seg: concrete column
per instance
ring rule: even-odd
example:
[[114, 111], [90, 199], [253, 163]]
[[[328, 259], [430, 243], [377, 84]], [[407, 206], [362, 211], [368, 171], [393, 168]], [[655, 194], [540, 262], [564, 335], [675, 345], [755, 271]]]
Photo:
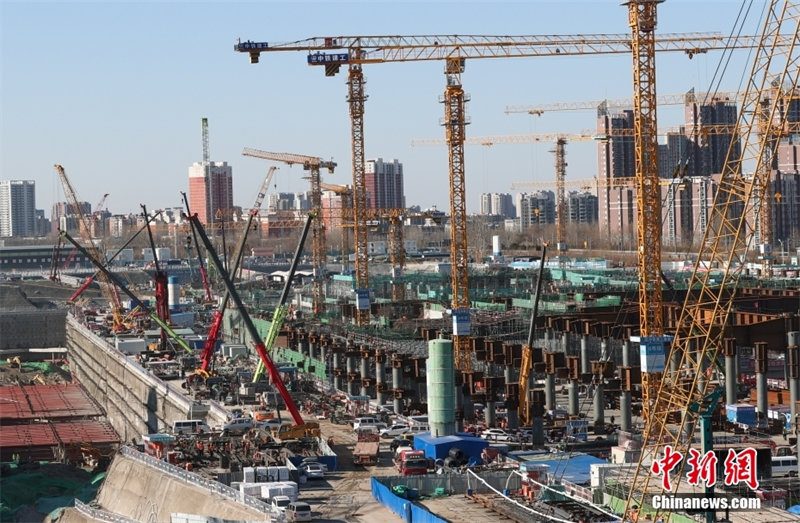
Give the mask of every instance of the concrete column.
[[517, 409], [507, 409], [507, 427], [511, 429], [515, 429], [519, 428], [519, 419]]
[[340, 366], [340, 353], [332, 353], [332, 366], [333, 380], [334, 388], [338, 390], [342, 390], [342, 380], [341, 376], [336, 375], [335, 370], [337, 368]]
[[550, 410], [555, 409], [555, 375], [551, 374], [545, 374], [545, 409]]
[[588, 336], [584, 334], [581, 338], [580, 343], [580, 362], [581, 374], [591, 374], [591, 363], [589, 358], [588, 347]]
[[[392, 370], [392, 378], [393, 388], [402, 388], [402, 369], [393, 367]], [[395, 414], [402, 414], [403, 409], [402, 398], [398, 398], [395, 396], [393, 400]]]
[[316, 349], [318, 338], [316, 335], [312, 337], [315, 341], [311, 341], [312, 336], [309, 336], [308, 349], [308, 354], [309, 358], [313, 358], [312, 359], [316, 357]]
[[726, 402], [727, 404], [732, 405], [737, 403], [737, 390], [738, 374], [736, 370], [736, 358], [735, 354], [730, 356], [725, 356], [725, 380]]
[[594, 400], [593, 407], [594, 405], [594, 413], [595, 425], [604, 426], [605, 423], [604, 410], [605, 405], [604, 400], [604, 385], [602, 382], [598, 382], [595, 387]]
[[606, 338], [602, 338], [601, 341], [601, 350], [600, 361], [606, 361], [609, 359], [608, 348], [608, 342]]
[[[632, 400], [630, 391], [622, 391], [620, 395], [620, 429], [624, 431], [630, 431], [632, 427]], [[630, 366], [631, 353], [629, 340], [624, 340], [622, 346], [622, 366], [626, 367]]]
[[579, 415], [579, 382], [576, 380], [570, 380], [568, 387], [568, 414], [571, 416], [575, 416]]
[[790, 396], [790, 404], [792, 420], [792, 432], [794, 432], [798, 413], [796, 409], [796, 403], [800, 398], [800, 383], [798, 379], [800, 378], [800, 349], [797, 348], [800, 346], [800, 332], [796, 331], [789, 331], [787, 334], [787, 350], [786, 359], [789, 366], [787, 376], [789, 384]]
[[544, 432], [544, 423], [542, 417], [532, 417], [532, 446], [538, 447], [542, 447], [545, 443]]
[[[362, 379], [369, 378], [369, 373], [368, 369], [369, 359], [361, 357], [361, 361], [360, 370], [360, 375]], [[361, 390], [361, 395], [365, 397], [368, 393], [367, 388], [363, 384], [362, 380]]]
[[484, 411], [484, 417], [486, 425], [490, 427], [494, 426], [496, 421], [495, 410], [495, 402], [491, 401], [487, 401]]
[[465, 399], [462, 386], [457, 384], [455, 387], [455, 432], [462, 432], [464, 427], [464, 413]]
[[632, 406], [631, 395], [631, 391], [623, 391], [620, 396], [620, 429], [623, 431], [630, 431], [632, 427], [631, 412]]
[[622, 366], [630, 366], [630, 340], [624, 340], [622, 346]]
[[301, 354], [306, 355], [308, 354], [309, 350], [308, 334], [300, 334], [298, 342], [298, 349]]
[[757, 400], [757, 410], [762, 418], [767, 420], [768, 414], [768, 398], [767, 375], [767, 344], [764, 342], [755, 342], [755, 366], [756, 378]]
[[385, 401], [385, 393], [380, 392], [381, 386], [385, 381], [385, 361], [383, 355], [377, 355], [376, 360], [376, 400], [379, 406], [384, 405]]
[[324, 344], [320, 344], [320, 350], [319, 359], [324, 362], [326, 361], [328, 350]]
[[562, 331], [561, 336], [561, 350], [566, 356], [568, 353], [568, 347], [569, 343], [568, 337], [568, 333]]
[[347, 353], [346, 358], [347, 386], [347, 393], [351, 395], [351, 396], [356, 394], [355, 382], [350, 380], [351, 375], [356, 371], [355, 357]]

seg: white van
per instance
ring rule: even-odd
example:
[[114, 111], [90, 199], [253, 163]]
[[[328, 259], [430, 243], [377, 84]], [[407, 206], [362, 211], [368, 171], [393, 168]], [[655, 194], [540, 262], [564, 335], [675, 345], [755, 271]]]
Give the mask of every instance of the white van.
[[798, 460], [796, 456], [781, 456], [779, 457], [772, 457], [771, 461], [772, 465], [772, 477], [787, 476], [795, 477], [798, 473]]
[[355, 419], [353, 423], [353, 429], [357, 431], [360, 427], [369, 425], [376, 427], [378, 431], [387, 428], [386, 424], [382, 422], [378, 418], [372, 417], [361, 417]]
[[202, 432], [208, 433], [212, 431], [209, 426], [202, 420], [177, 420], [173, 422], [172, 431], [174, 435], [183, 434], [188, 434]]

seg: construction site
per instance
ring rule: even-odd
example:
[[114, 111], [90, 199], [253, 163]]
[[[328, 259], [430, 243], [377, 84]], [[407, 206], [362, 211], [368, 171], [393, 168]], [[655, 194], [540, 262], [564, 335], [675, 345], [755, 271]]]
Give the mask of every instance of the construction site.
[[[345, 76], [352, 145], [351, 162], [243, 147], [242, 155], [270, 163], [254, 202], [228, 231], [215, 226], [213, 181], [222, 167], [208, 158], [208, 119], [202, 119], [203, 161], [192, 172], [212, 186], [200, 198], [192, 181], [172, 238], [185, 237], [187, 258], [171, 260], [153, 236], [155, 215], [143, 203], [137, 229], [120, 247], [107, 251], [97, 233], [98, 212], [84, 214], [66, 167], [54, 165], [78, 224], [59, 231], [58, 246], [6, 248], [0, 259], [0, 445], [3, 521], [125, 522], [342, 521], [471, 522], [500, 520], [578, 522], [800, 522], [800, 485], [797, 447], [800, 401], [800, 253], [783, 252], [797, 226], [774, 208], [782, 201], [800, 201], [800, 192], [786, 193], [778, 158], [781, 144], [795, 143], [800, 132], [800, 4], [767, 0], [760, 35], [658, 34], [656, 12], [662, 0], [625, 1], [630, 34], [541, 36], [336, 36], [279, 43], [238, 40], [231, 58], [268, 68], [272, 53], [301, 53], [327, 77]], [[631, 129], [468, 138], [463, 72], [471, 60], [629, 53], [632, 57], [633, 99], [604, 102], [604, 107], [629, 107]], [[447, 147], [450, 208], [442, 213], [370, 205], [364, 154], [365, 70], [378, 64], [435, 60], [445, 65], [443, 137], [414, 143]], [[718, 53], [721, 61], [741, 48], [751, 53], [744, 87], [735, 93], [691, 92], [691, 99], [737, 100], [735, 123], [701, 123], [689, 131], [725, 150], [719, 170], [706, 180], [686, 174], [693, 151], [689, 150], [669, 178], [660, 174], [657, 106], [674, 102], [656, 95], [656, 54]], [[556, 223], [546, 232], [529, 233], [529, 248], [509, 249], [486, 223], [478, 223], [466, 212], [465, 148], [468, 144], [553, 142]], [[601, 224], [614, 237], [622, 214], [630, 215], [636, 243], [628, 248], [590, 249], [571, 228], [566, 188], [590, 187], [600, 202]], [[617, 139], [631, 146], [635, 161], [628, 176], [573, 180], [567, 178], [566, 146], [571, 141], [596, 140], [601, 146]], [[310, 210], [262, 219], [261, 210], [277, 168], [301, 165], [310, 187]], [[288, 256], [258, 256], [247, 237], [264, 230], [279, 231]], [[51, 269], [36, 277], [21, 260], [47, 251]], [[352, 169], [352, 185], [333, 185], [322, 178], [345, 165]], [[150, 258], [120, 261], [134, 240], [147, 244]], [[412, 254], [410, 235], [447, 239]], [[680, 229], [691, 212], [702, 229], [696, 237]], [[562, 110], [552, 105], [509, 109], [508, 113]], [[65, 257], [84, 264], [58, 270]]]

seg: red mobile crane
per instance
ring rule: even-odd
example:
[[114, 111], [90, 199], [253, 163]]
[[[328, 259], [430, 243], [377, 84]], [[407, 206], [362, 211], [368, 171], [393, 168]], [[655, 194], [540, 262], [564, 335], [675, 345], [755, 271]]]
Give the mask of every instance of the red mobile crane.
[[[211, 291], [199, 245], [196, 231], [192, 222], [191, 226], [194, 243], [196, 248], [199, 265], [199, 270], [206, 295], [206, 302], [213, 302]], [[192, 216], [186, 192], [181, 192], [184, 200], [188, 216]]]
[[[192, 222], [206, 249], [224, 282], [226, 289], [237, 308], [252, 340], [255, 344], [255, 349], [263, 363], [269, 372], [271, 381], [278, 391], [285, 403], [296, 425], [309, 431], [318, 430], [318, 425], [308, 424], [303, 420], [297, 407], [287, 389], [274, 362], [265, 349], [265, 345], [248, 312], [241, 300], [229, 276], [212, 245], [196, 214], [189, 217]], [[300, 241], [303, 245], [308, 233], [314, 216], [308, 215]]]
[[[207, 375], [215, 349], [221, 327], [224, 314], [230, 299], [230, 293], [226, 292], [219, 308], [215, 313], [202, 354], [202, 362], [199, 370]], [[258, 193], [253, 207], [249, 213], [247, 225], [244, 230], [234, 260], [234, 264], [230, 274], [235, 275], [240, 268], [248, 234], [252, 225], [254, 218], [258, 215], [268, 188], [270, 182], [277, 167], [271, 166]]]

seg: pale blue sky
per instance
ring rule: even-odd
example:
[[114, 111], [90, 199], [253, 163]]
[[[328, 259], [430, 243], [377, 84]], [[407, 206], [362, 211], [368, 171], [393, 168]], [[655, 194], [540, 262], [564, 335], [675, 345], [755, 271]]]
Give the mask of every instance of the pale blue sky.
[[[325, 182], [351, 184], [350, 131], [344, 71], [330, 79], [318, 67], [308, 67], [304, 53], [267, 53], [253, 66], [246, 55], [232, 51], [236, 40], [283, 42], [318, 36], [416, 34], [477, 34], [490, 35], [628, 33], [626, 8], [617, 1], [441, 2], [180, 2], [46, 2], [1, 0], [0, 4], [1, 88], [0, 179], [34, 179], [37, 185], [37, 205], [49, 214], [52, 203], [64, 197], [52, 164], [63, 164], [80, 198], [94, 204], [108, 192], [107, 208], [116, 213], [138, 212], [140, 202], [152, 209], [182, 205], [179, 192], [187, 189], [188, 166], [202, 158], [201, 118], [209, 117], [211, 157], [234, 166], [234, 204], [249, 207], [270, 163], [240, 156], [243, 146], [333, 158], [340, 166]], [[579, 131], [594, 126], [593, 112], [552, 113], [541, 117], [503, 114], [506, 105], [630, 97], [632, 90], [631, 57], [627, 55], [470, 60], [462, 79], [465, 91], [470, 94], [468, 135]], [[442, 137], [440, 96], [445, 88], [441, 62], [410, 62], [366, 66], [365, 157], [397, 158], [404, 163], [407, 204], [449, 209], [447, 157], [445, 147], [410, 147], [412, 138]], [[552, 179], [554, 163], [547, 144], [466, 148], [468, 212], [476, 212], [480, 192], [508, 192], [512, 181]], [[710, 31], [729, 34], [739, 6], [739, 1], [668, 0], [659, 6], [658, 33]], [[719, 57], [718, 52], [690, 60], [680, 53], [662, 53], [657, 57], [659, 94], [707, 89]], [[568, 145], [568, 177], [591, 177], [596, 170], [596, 146], [590, 142]], [[301, 168], [282, 166], [273, 180], [281, 192], [307, 189]], [[722, 90], [736, 90], [748, 53], [740, 50]], [[679, 125], [683, 119], [680, 108], [659, 111], [659, 125]]]

